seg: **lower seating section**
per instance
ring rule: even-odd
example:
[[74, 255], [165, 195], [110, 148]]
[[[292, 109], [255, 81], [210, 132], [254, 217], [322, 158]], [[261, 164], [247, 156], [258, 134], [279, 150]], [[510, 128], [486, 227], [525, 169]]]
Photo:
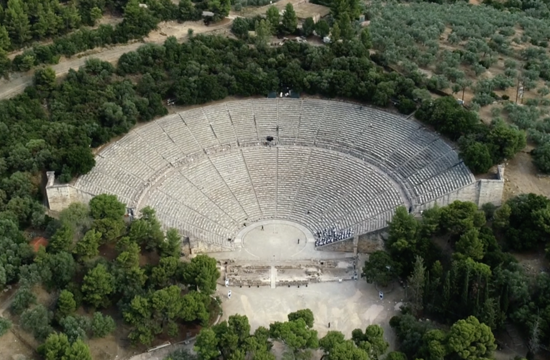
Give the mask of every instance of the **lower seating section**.
[[[249, 99], [223, 103], [173, 114], [137, 128], [99, 153], [94, 170], [76, 180], [75, 187], [92, 194], [111, 193], [131, 207], [153, 206], [165, 226], [178, 228], [184, 235], [221, 246], [230, 246], [228, 239], [234, 237], [243, 226], [262, 219], [283, 219], [301, 223], [313, 232], [329, 229], [337, 229], [358, 235], [385, 227], [398, 206], [422, 205], [473, 183], [475, 179], [453, 149], [440, 138], [412, 120], [356, 104], [312, 99]], [[266, 136], [273, 136], [275, 140], [267, 145]]]

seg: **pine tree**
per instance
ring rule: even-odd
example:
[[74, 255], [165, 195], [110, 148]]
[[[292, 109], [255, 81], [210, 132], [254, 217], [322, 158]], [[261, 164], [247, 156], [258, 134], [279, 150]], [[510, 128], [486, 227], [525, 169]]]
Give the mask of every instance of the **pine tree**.
[[441, 311], [439, 311], [443, 314], [446, 314], [448, 307], [450, 303], [451, 295], [451, 282], [450, 280], [451, 276], [451, 272], [449, 271], [445, 277], [445, 280], [443, 288], [443, 293], [441, 307]]
[[425, 281], [425, 276], [426, 270], [424, 266], [424, 261], [420, 256], [416, 256], [414, 267], [413, 271], [408, 280], [408, 288], [410, 293], [411, 307], [412, 311], [416, 316], [423, 308], [423, 297]]
[[292, 4], [288, 3], [285, 7], [285, 13], [283, 14], [282, 23], [282, 29], [285, 34], [293, 34], [296, 30], [298, 22], [296, 14]]
[[340, 28], [338, 23], [335, 23], [331, 31], [331, 42], [335, 43], [336, 42], [341, 39], [341, 33]]
[[5, 26], [8, 33], [14, 44], [21, 46], [31, 39], [31, 30], [28, 18], [21, 0], [8, 0], [8, 6], [5, 12]]
[[466, 308], [468, 304], [469, 287], [470, 273], [469, 269], [466, 269], [466, 271], [464, 275], [464, 281], [462, 289], [462, 293], [461, 297], [462, 303], [463, 308]]
[[271, 33], [271, 25], [268, 20], [259, 20], [261, 21], [256, 21], [255, 26], [255, 36], [254, 41], [257, 48], [262, 48], [266, 47]]
[[278, 8], [274, 6], [270, 6], [272, 7], [269, 7], [266, 13], [266, 19], [270, 22], [271, 26], [271, 34], [276, 35], [278, 31], [280, 20], [280, 16]]
[[354, 30], [349, 16], [346, 12], [339, 18], [338, 23], [340, 30], [341, 38], [345, 40], [349, 40], [353, 38], [354, 34]]
[[48, 25], [46, 13], [42, 4], [38, 4], [37, 11], [37, 21], [33, 24], [32, 28], [34, 37], [40, 39], [42, 39], [46, 37], [48, 33]]
[[76, 311], [76, 302], [73, 293], [67, 290], [62, 290], [60, 294], [57, 302], [57, 306], [56, 317], [60, 319], [72, 314]]
[[11, 46], [11, 42], [7, 31], [5, 27], [0, 25], [0, 50], [8, 51], [9, 50]]
[[366, 49], [368, 49], [372, 48], [372, 42], [369, 28], [367, 27], [366, 27], [361, 31], [360, 38], [361, 42]]

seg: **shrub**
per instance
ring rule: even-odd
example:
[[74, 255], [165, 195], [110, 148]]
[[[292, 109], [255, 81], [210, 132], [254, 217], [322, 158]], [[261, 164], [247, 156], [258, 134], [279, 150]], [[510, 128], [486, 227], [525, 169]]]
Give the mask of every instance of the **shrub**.
[[12, 325], [11, 321], [2, 317], [0, 317], [0, 336], [2, 336], [6, 334], [11, 327]]
[[10, 305], [10, 311], [15, 315], [20, 315], [24, 311], [29, 308], [30, 305], [36, 303], [36, 297], [34, 293], [27, 287], [21, 287], [15, 294], [12, 302]]
[[550, 143], [546, 143], [532, 151], [533, 161], [538, 170], [544, 173], [550, 173]]
[[115, 330], [116, 326], [114, 320], [109, 316], [105, 316], [100, 312], [95, 312], [93, 316], [91, 325], [92, 333], [93, 337], [101, 338], [106, 336]]

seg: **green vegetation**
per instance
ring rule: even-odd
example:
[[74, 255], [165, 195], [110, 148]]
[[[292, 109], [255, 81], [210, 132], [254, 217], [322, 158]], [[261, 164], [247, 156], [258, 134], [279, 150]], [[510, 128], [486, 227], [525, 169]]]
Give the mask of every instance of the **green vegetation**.
[[[375, 2], [368, 9], [373, 47], [376, 51], [375, 59], [378, 63], [391, 66], [418, 83], [425, 83], [429, 90], [451, 92], [464, 100], [465, 90], [473, 91], [472, 109], [503, 101], [506, 118], [528, 133], [528, 139], [540, 147], [547, 143], [550, 130], [545, 114], [550, 101], [547, 97], [550, 92], [546, 82], [550, 81], [550, 55], [547, 50], [547, 44], [550, 33], [547, 4], [539, 1], [536, 5], [522, 1], [490, 2], [493, 6], [514, 9], [521, 8], [525, 11], [503, 11], [487, 6], [475, 6], [475, 11], [465, 2], [415, 2], [411, 3]], [[490, 144], [492, 141], [487, 133], [478, 129], [461, 141], [461, 153], [467, 165], [476, 173], [483, 173], [502, 158], [510, 159], [524, 144], [524, 140], [502, 138], [513, 134], [499, 135], [498, 141], [507, 141], [504, 151], [500, 151]], [[527, 107], [518, 106], [508, 101], [510, 97], [506, 90], [511, 88], [514, 97], [519, 81], [525, 91], [539, 95], [525, 100]], [[544, 154], [549, 152], [544, 149], [533, 152], [535, 165], [542, 172], [550, 171]], [[445, 129], [441, 131], [454, 140], [465, 134], [464, 129]], [[496, 124], [504, 121], [496, 115]], [[460, 127], [467, 124], [457, 122]]]
[[[213, 21], [217, 21], [229, 15], [230, 5], [229, 0], [199, 1], [182, 0], [177, 5], [169, 0], [119, 0], [115, 1], [95, 0], [71, 0], [65, 3], [60, 3], [56, 0], [41, 1], [33, 0], [0, 1], [0, 25], [4, 19], [5, 25], [0, 27], [0, 76], [6, 76], [9, 70], [20, 71], [27, 71], [40, 64], [56, 64], [62, 55], [70, 57], [78, 53], [98, 47], [124, 43], [147, 36], [151, 30], [155, 29], [160, 21], [175, 20], [179, 21], [198, 20], [202, 19], [202, 12], [206, 10], [214, 13]], [[95, 28], [81, 27], [82, 24], [92, 26], [102, 17], [104, 11], [123, 16], [123, 21], [115, 26], [102, 24]], [[11, 63], [7, 56], [8, 51], [21, 48], [31, 41], [42, 41], [53, 37], [53, 43], [49, 45], [37, 45], [16, 56]], [[148, 6], [143, 8], [140, 3]]]
[[[215, 260], [203, 255], [198, 256], [189, 262], [183, 262], [178, 258], [181, 239], [173, 228], [164, 233], [153, 209], [149, 208], [142, 209], [140, 219], [128, 224], [124, 218], [126, 207], [112, 195], [99, 195], [90, 201], [89, 208], [82, 204], [74, 204], [60, 213], [59, 220], [49, 219], [48, 228], [52, 239], [63, 237], [63, 241], [51, 241], [48, 247], [19, 259], [13, 266], [8, 261], [3, 267], [15, 273], [6, 284], [14, 284], [19, 279], [19, 287], [10, 306], [11, 314], [19, 316], [19, 325], [43, 344], [38, 351], [46, 359], [92, 359], [86, 344], [87, 339], [107, 336], [121, 324], [98, 310], [117, 306], [126, 325], [130, 327], [129, 341], [149, 345], [161, 334], [176, 338], [183, 325], [197, 323], [207, 327], [213, 307], [210, 295], [214, 291], [219, 274]], [[115, 236], [106, 238], [92, 228], [97, 222], [107, 220], [120, 222], [122, 227]], [[46, 288], [56, 300], [51, 309], [39, 302], [35, 293], [38, 287]], [[10, 235], [15, 239], [24, 238], [13, 222], [6, 221], [3, 236]], [[112, 260], [98, 255], [97, 246], [105, 246], [115, 248], [118, 256]], [[93, 237], [94, 251], [82, 255], [80, 242], [90, 242]], [[1, 319], [0, 335], [9, 330], [11, 322]], [[140, 256], [155, 259], [140, 265]], [[23, 241], [20, 247], [26, 251], [28, 245]], [[9, 256], [17, 256], [14, 251]]]
[[[195, 348], [199, 359], [241, 359], [248, 358], [274, 360], [275, 356], [270, 352], [273, 340], [283, 341], [289, 351], [282, 356], [293, 359], [309, 359], [312, 355], [311, 350], [319, 348], [325, 352], [323, 358], [331, 360], [346, 359], [369, 360], [376, 360], [381, 359], [390, 345], [384, 340], [384, 331], [379, 325], [369, 325], [364, 332], [360, 329], [354, 329], [351, 340], [346, 340], [343, 334], [338, 331], [329, 331], [323, 338], [319, 339], [317, 331], [312, 329], [314, 322], [314, 318], [310, 309], [302, 309], [288, 315], [288, 322], [276, 322], [269, 325], [269, 329], [261, 326], [251, 335], [247, 316], [235, 315], [230, 316], [228, 320], [208, 328], [202, 329], [197, 338]], [[164, 360], [194, 359], [185, 353], [174, 353]]]
[[[470, 358], [465, 349], [474, 346], [479, 353], [470, 355], [477, 359], [485, 359], [495, 347], [491, 330], [500, 330], [508, 320], [515, 323], [527, 336], [530, 341], [547, 342], [550, 338], [548, 319], [539, 314], [550, 309], [547, 293], [550, 276], [546, 273], [528, 274], [504, 248], [524, 251], [550, 247], [550, 200], [542, 195], [524, 194], [510, 199], [496, 211], [485, 206], [483, 212], [472, 203], [456, 201], [445, 207], [436, 207], [424, 211], [421, 219], [417, 219], [403, 207], [397, 209], [395, 216], [389, 224], [388, 252], [374, 252], [364, 266], [363, 273], [367, 280], [380, 279], [387, 283], [398, 278], [407, 279], [408, 306], [403, 310], [403, 314], [392, 319], [391, 325], [397, 332], [400, 343], [400, 350], [410, 358], [430, 358], [436, 354], [440, 358]], [[415, 316], [427, 316], [443, 323], [454, 324], [449, 332], [442, 332], [427, 323], [419, 322]], [[436, 246], [436, 238], [446, 240], [448, 248], [444, 250]], [[481, 345], [471, 345], [472, 342], [487, 342]], [[486, 222], [486, 212], [492, 221]], [[466, 332], [473, 335], [464, 338]]]

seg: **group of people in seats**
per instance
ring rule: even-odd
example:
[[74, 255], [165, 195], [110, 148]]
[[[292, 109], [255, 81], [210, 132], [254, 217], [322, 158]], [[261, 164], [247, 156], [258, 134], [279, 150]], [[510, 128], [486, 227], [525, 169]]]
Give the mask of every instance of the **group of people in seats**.
[[333, 243], [334, 242], [347, 239], [353, 237], [353, 233], [352, 229], [337, 229], [334, 227], [328, 228], [315, 232], [314, 236], [316, 240], [315, 241], [315, 246], [321, 246]]

